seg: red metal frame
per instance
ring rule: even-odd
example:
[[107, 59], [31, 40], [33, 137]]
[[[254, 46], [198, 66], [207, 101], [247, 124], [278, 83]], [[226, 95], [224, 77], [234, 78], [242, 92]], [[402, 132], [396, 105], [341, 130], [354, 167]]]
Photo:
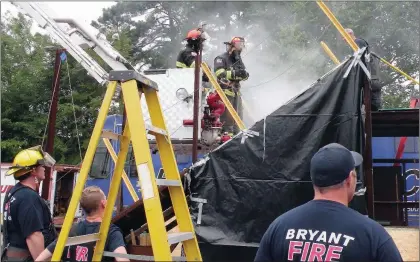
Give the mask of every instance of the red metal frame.
[[[56, 52], [55, 59], [54, 74], [52, 86], [52, 95], [51, 110], [49, 114], [47, 142], [46, 142], [44, 150], [51, 155], [53, 155], [55, 132], [56, 118], [58, 107], [58, 100], [60, 89], [60, 82], [61, 56], [62, 52], [65, 52], [65, 49], [57, 49]], [[46, 166], [45, 171], [45, 178], [43, 182], [41, 197], [46, 200], [49, 200], [52, 169]]]
[[364, 180], [366, 188], [367, 194], [367, 208], [368, 216], [373, 219], [375, 217], [374, 202], [373, 172], [372, 155], [372, 123], [371, 100], [371, 87], [369, 82], [366, 76], [364, 78], [364, 89], [363, 87], [364, 94], [365, 116], [365, 146], [363, 154], [363, 160]]
[[[407, 137], [401, 137], [400, 140], [398, 148], [396, 154], [395, 159], [397, 160], [401, 159], [401, 158], [403, 154], [404, 150], [407, 139]], [[412, 98], [410, 102], [410, 107], [411, 109], [415, 108], [417, 104], [419, 99], [417, 98]], [[400, 166], [400, 163], [396, 162], [395, 162], [393, 166]]]

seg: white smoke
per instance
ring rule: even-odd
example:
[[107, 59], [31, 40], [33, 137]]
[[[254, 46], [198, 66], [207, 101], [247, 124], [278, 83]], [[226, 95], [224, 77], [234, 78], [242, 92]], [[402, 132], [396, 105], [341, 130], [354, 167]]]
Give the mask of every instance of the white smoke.
[[[212, 38], [207, 42], [203, 54], [203, 60], [213, 68], [213, 61], [216, 56], [221, 54], [227, 50], [223, 42], [228, 42], [235, 36], [240, 36], [245, 37], [246, 47], [242, 54], [242, 58], [247, 70], [250, 75], [249, 79], [241, 84], [241, 90], [243, 101], [243, 109], [244, 121], [247, 127], [249, 127], [277, 109], [292, 98], [304, 90], [320, 76], [310, 69], [314, 66], [310, 64], [314, 57], [318, 57], [318, 59], [326, 59], [319, 43], [312, 43], [311, 47], [306, 49], [302, 48], [298, 48], [290, 49], [290, 47], [279, 45], [277, 41], [271, 37], [273, 33], [271, 29], [266, 27], [262, 21], [255, 20], [251, 29], [236, 20], [233, 26], [225, 30], [209, 33]], [[286, 52], [296, 58], [291, 61], [278, 59], [280, 52]], [[297, 74], [296, 70], [303, 65], [308, 69]], [[283, 18], [291, 14], [285, 10]], [[277, 44], [273, 50], [273, 43]]]

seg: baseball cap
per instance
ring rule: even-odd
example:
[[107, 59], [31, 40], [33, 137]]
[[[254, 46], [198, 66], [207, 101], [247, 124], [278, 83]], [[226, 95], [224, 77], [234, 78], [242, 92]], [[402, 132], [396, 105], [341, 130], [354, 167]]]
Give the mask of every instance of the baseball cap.
[[351, 170], [358, 166], [362, 164], [363, 158], [359, 153], [349, 150], [345, 147], [339, 144], [335, 143], [331, 143], [319, 149], [317, 153], [312, 157], [310, 167], [310, 171], [311, 179], [314, 185], [320, 187], [326, 187], [338, 184], [343, 181], [347, 178]]

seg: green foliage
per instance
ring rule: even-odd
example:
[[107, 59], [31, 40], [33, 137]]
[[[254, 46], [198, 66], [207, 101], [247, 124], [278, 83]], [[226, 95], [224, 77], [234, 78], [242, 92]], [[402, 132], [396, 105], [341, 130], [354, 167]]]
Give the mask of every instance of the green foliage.
[[[33, 35], [30, 31], [31, 22], [23, 16], [13, 17], [9, 15], [3, 18], [1, 36], [2, 41], [1, 50], [1, 83], [2, 139], [1, 148], [2, 162], [12, 162], [15, 154], [21, 149], [42, 143], [44, 132], [48, 119], [48, 115], [52, 93], [55, 53], [44, 48], [55, 45], [47, 36], [38, 34]], [[82, 148], [82, 154], [86, 149], [90, 136], [104, 92], [104, 88], [99, 86], [72, 57], [68, 55], [68, 65], [73, 93], [74, 103], [77, 122]], [[69, 82], [67, 71], [67, 61], [61, 63], [61, 86], [59, 104], [56, 123], [56, 135], [54, 149], [54, 156], [59, 163], [78, 164], [80, 160]]]
[[[222, 42], [227, 40], [225, 34], [242, 34], [264, 58], [265, 67], [277, 68], [281, 65], [289, 65], [293, 61], [292, 69], [287, 72], [289, 78], [300, 77], [304, 71], [307, 76], [320, 75], [331, 69], [334, 65], [324, 53], [320, 45], [320, 41], [325, 41], [340, 60], [353, 52], [315, 2], [310, 1], [298, 2], [122, 2], [105, 10], [103, 16], [98, 19], [98, 25], [102, 25], [108, 32], [114, 32], [123, 27], [124, 34], [130, 37], [132, 45], [131, 61], [143, 67], [164, 68], [173, 66], [183, 38], [187, 31], [203, 22], [207, 23], [206, 29], [212, 38], [210, 43], [213, 47], [205, 50], [204, 58], [211, 62], [214, 56], [223, 49]], [[393, 2], [353, 2], [326, 2], [344, 27], [351, 27], [357, 35], [369, 41], [372, 51], [394, 63], [401, 69], [412, 76], [418, 75], [419, 53], [419, 2], [402, 2], [396, 6]], [[418, 95], [419, 91], [411, 84], [405, 87], [401, 85], [406, 79], [383, 64], [380, 71], [386, 85], [384, 89], [384, 105], [388, 107], [405, 107], [411, 96]], [[133, 20], [133, 18], [143, 16], [143, 20]]]

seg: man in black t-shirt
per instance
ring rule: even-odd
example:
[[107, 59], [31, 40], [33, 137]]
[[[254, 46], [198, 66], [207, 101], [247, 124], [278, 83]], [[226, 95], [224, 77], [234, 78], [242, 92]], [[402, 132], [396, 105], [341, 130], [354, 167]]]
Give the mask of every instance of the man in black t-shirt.
[[[349, 34], [352, 39], [353, 39], [360, 49], [364, 47], [369, 47], [369, 45], [366, 40], [365, 40], [361, 38], [356, 37], [352, 29], [348, 28], [346, 28], [345, 31], [346, 32]], [[343, 39], [344, 41], [344, 38]]]
[[314, 200], [291, 210], [278, 217], [269, 227], [262, 239], [255, 258], [256, 262], [281, 261], [390, 261], [396, 262], [403, 260], [392, 238], [380, 224], [364, 216], [352, 209], [348, 208], [348, 204], [354, 196], [357, 179], [355, 168], [361, 164], [363, 160], [360, 154], [353, 152], [338, 144], [333, 143], [321, 148], [311, 159], [310, 172], [315, 194]]
[[[99, 230], [104, 214], [106, 203], [106, 197], [102, 190], [99, 187], [91, 186], [84, 189], [80, 201], [80, 205], [82, 208], [86, 215], [85, 220], [79, 222], [71, 228], [69, 235], [71, 237], [97, 233]], [[92, 261], [93, 252], [96, 242], [92, 242], [68, 247], [65, 247], [62, 257], [62, 261]], [[111, 224], [105, 246], [104, 251], [114, 252], [116, 253], [127, 254], [123, 236], [121, 230], [115, 225]], [[56, 241], [54, 241], [37, 257], [36, 261], [49, 261], [56, 246]], [[116, 261], [129, 261], [128, 259], [122, 258], [115, 258]], [[113, 260], [108, 257], [103, 257], [102, 261]]]
[[41, 145], [20, 151], [15, 157], [12, 165], [5, 175], [13, 175], [15, 179], [19, 181], [11, 190], [7, 192], [3, 205], [3, 224], [4, 228], [2, 258], [3, 261], [31, 261], [39, 255], [45, 247], [55, 239], [56, 233], [52, 221], [52, 217], [45, 201], [41, 198], [36, 190], [39, 183], [45, 179], [45, 170], [44, 166], [53, 166], [56, 162], [49, 154], [42, 151]]
[[[381, 90], [383, 86], [383, 83], [380, 76], [379, 64], [380, 60], [375, 56], [371, 56], [371, 60], [368, 67], [370, 69], [371, 77], [371, 111], [378, 111], [382, 107], [382, 103]], [[369, 52], [369, 45], [368, 43], [364, 38], [356, 37], [352, 29], [346, 28], [345, 30], [355, 42], [360, 49], [366, 47]]]

